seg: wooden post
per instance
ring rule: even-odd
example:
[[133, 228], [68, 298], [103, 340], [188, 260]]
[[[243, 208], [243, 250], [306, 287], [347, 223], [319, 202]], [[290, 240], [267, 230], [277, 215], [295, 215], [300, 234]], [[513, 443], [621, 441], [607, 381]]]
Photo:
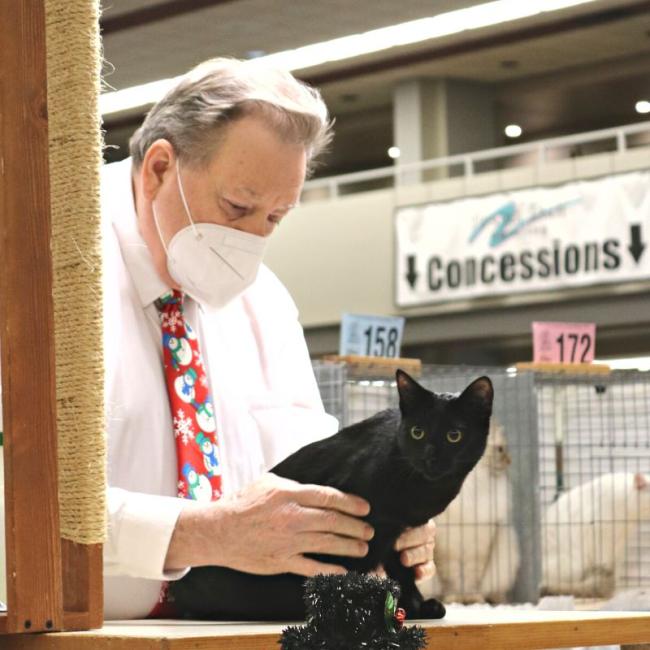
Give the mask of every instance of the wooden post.
[[103, 622], [103, 567], [102, 544], [88, 545], [77, 544], [62, 538], [63, 582], [63, 600], [64, 616], [63, 627], [67, 630], [84, 630], [101, 627]]
[[57, 479], [54, 363], [54, 337], [50, 224], [46, 58], [44, 0], [20, 0], [15, 2], [0, 1], [0, 244], [2, 264], [0, 272], [0, 335], [1, 339], [4, 431], [8, 614], [0, 622], [0, 631], [11, 632], [61, 630], [63, 622], [62, 572]]

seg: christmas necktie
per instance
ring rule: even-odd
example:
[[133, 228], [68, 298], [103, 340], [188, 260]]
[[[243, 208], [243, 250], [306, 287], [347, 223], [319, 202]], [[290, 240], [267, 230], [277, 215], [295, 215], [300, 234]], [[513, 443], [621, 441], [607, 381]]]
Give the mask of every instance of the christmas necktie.
[[[170, 404], [176, 447], [178, 478], [177, 491], [179, 497], [205, 502], [219, 499], [221, 495], [221, 468], [219, 460], [214, 409], [196, 335], [185, 318], [183, 305], [184, 294], [176, 289], [165, 294], [155, 302], [161, 320], [164, 372]], [[153, 618], [170, 618], [176, 615], [173, 605], [168, 599], [168, 585], [164, 582], [159, 601], [149, 616]]]
[[221, 495], [221, 468], [218, 455], [214, 409], [196, 335], [185, 318], [183, 306], [184, 295], [179, 291], [175, 290], [163, 295], [156, 303], [160, 312], [162, 333], [164, 371], [170, 403], [177, 456], [178, 478], [178, 496], [204, 502], [218, 499]]

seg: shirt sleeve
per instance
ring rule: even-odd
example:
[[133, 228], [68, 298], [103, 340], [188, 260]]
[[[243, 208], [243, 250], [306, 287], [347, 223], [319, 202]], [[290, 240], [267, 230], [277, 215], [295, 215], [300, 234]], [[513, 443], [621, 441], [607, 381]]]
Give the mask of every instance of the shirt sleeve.
[[158, 580], [175, 580], [181, 578], [188, 572], [190, 568], [174, 571], [164, 571], [164, 564], [171, 539], [178, 517], [187, 504], [183, 499], [133, 492], [114, 487], [107, 490], [108, 533], [104, 549], [104, 571], [106, 575], [119, 575]]

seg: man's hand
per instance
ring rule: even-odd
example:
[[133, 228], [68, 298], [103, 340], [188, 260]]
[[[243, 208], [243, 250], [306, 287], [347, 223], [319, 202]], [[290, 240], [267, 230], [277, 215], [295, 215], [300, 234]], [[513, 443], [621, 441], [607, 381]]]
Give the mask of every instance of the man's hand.
[[408, 529], [397, 539], [394, 547], [396, 551], [400, 552], [400, 559], [403, 565], [414, 568], [416, 581], [430, 577], [435, 574], [435, 566], [433, 562], [433, 555], [435, 544], [435, 523], [433, 519], [422, 526], [415, 528]]
[[343, 566], [327, 564], [305, 557], [304, 553], [321, 553], [340, 556], [363, 557], [368, 551], [367, 541], [375, 534], [371, 526], [358, 518], [369, 514], [369, 504], [359, 497], [345, 494], [333, 488], [313, 485], [303, 485], [271, 474], [267, 474], [237, 494], [206, 505], [189, 507], [181, 514], [172, 538], [166, 561], [166, 569], [180, 568], [184, 566], [219, 565], [252, 573], [269, 574], [289, 572], [309, 577], [318, 573], [345, 573]]

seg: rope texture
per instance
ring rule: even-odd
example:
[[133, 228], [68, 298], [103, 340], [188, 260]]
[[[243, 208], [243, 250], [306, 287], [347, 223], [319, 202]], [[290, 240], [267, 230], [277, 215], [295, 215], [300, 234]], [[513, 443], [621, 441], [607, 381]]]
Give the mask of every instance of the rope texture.
[[46, 31], [48, 94], [50, 191], [52, 223], [53, 285], [55, 328], [56, 383], [58, 442], [60, 522], [62, 537], [80, 544], [103, 543], [106, 524], [105, 506], [106, 462], [105, 422], [103, 390], [102, 265], [100, 199], [100, 173], [102, 154], [102, 136], [98, 102], [101, 66], [98, 0], [46, 0]]

